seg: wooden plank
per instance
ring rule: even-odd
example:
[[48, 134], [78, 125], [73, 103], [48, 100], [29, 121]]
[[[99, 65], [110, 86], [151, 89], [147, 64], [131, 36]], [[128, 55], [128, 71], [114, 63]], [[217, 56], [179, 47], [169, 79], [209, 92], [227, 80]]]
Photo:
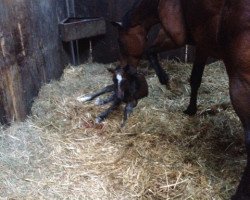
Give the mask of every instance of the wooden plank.
[[53, 1], [47, 0], [40, 1], [28, 0], [2, 0], [0, 3], [0, 85], [0, 122], [5, 123], [13, 120], [23, 120], [30, 111], [34, 99], [43, 83], [47, 82], [55, 78], [59, 78], [63, 71], [64, 66], [68, 63], [68, 59], [66, 53], [64, 52], [62, 43], [59, 38], [58, 25], [59, 21], [66, 18], [66, 6], [64, 0]]

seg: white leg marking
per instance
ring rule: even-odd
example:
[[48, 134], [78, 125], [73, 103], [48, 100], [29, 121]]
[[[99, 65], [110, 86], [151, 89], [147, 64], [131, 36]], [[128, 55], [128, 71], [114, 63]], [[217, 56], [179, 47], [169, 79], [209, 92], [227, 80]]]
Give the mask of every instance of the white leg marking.
[[101, 117], [97, 117], [95, 120], [96, 124], [100, 124], [103, 120]]
[[82, 95], [84, 96], [77, 97], [77, 101], [81, 102], [85, 102], [91, 100], [92, 97], [88, 95]]
[[18, 23], [18, 28], [21, 41], [22, 51], [23, 56], [26, 56], [25, 48], [24, 43], [24, 39], [21, 25], [22, 24]]
[[5, 40], [1, 33], [0, 34], [0, 43], [1, 47], [0, 51], [2, 51], [3, 58], [4, 57], [6, 57], [7, 53], [5, 44]]
[[95, 105], [101, 105], [101, 101], [102, 102], [100, 98], [98, 97], [95, 101]]

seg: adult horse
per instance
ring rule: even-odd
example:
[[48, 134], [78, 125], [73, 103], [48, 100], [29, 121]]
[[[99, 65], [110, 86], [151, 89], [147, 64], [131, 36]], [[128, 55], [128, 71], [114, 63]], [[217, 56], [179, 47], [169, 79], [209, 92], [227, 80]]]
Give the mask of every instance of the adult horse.
[[[160, 23], [159, 12], [158, 8], [160, 0], [140, 0], [135, 2], [131, 9], [126, 13], [121, 22], [112, 22], [113, 25], [118, 28], [119, 34], [118, 40], [120, 49], [120, 66], [124, 66], [128, 65], [137, 66], [144, 53], [147, 57], [149, 59], [150, 65], [155, 71], [158, 77], [161, 84], [168, 85], [169, 79], [168, 75], [161, 66], [158, 60], [157, 53], [164, 51], [179, 48], [180, 46], [172, 41], [172, 39], [168, 33], [162, 28], [160, 29], [156, 38], [152, 43], [148, 44], [147, 41], [147, 37], [150, 30], [153, 26]], [[194, 63], [190, 81], [191, 85], [191, 95], [190, 102], [188, 108], [183, 112], [189, 115], [194, 115], [197, 111], [197, 96], [199, 87], [200, 87], [202, 76], [207, 59], [201, 52], [197, 51]], [[193, 44], [193, 41], [188, 41], [188, 44]]]
[[[164, 43], [164, 47], [173, 48], [180, 47], [190, 43], [196, 45], [196, 58], [191, 77], [191, 102], [188, 108], [188, 112], [195, 108], [192, 101], [196, 98], [198, 89], [206, 60], [209, 56], [222, 59], [225, 64], [229, 79], [229, 86], [231, 101], [234, 108], [242, 123], [244, 129], [247, 154], [247, 164], [236, 193], [232, 198], [234, 200], [250, 200], [250, 1], [248, 0], [159, 0], [157, 9], [159, 18], [165, 33], [161, 33], [169, 38]], [[145, 30], [138, 25], [134, 24], [131, 29], [120, 29], [120, 41], [121, 53], [124, 54], [124, 50], [128, 49], [131, 45], [128, 45], [129, 38], [135, 38], [132, 43], [135, 47], [135, 41], [146, 40], [140, 36], [144, 34]], [[132, 63], [128, 55], [121, 57], [121, 63]], [[151, 19], [145, 16], [143, 20]], [[135, 57], [139, 55], [133, 54]]]

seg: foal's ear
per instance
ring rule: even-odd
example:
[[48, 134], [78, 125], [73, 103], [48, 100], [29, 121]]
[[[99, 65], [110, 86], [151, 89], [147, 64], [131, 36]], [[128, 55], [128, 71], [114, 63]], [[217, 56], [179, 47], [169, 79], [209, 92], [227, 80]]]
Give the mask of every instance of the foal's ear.
[[122, 22], [116, 22], [112, 21], [111, 24], [115, 27], [119, 29], [117, 30], [122, 30], [123, 29], [123, 25]]
[[115, 69], [109, 68], [107, 68], [108, 71], [113, 74], [115, 73]]

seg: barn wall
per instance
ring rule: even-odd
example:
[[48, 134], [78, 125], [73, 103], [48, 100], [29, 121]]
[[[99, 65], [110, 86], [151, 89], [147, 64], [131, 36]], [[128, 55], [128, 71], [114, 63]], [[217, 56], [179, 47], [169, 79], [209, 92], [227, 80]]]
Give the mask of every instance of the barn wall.
[[58, 29], [58, 22], [66, 17], [67, 13], [65, 0], [58, 0], [54, 1], [50, 0], [1, 0], [0, 3], [0, 122], [4, 123], [14, 120], [23, 120], [30, 110], [34, 98], [37, 94], [42, 84], [55, 78], [59, 78], [68, 59], [62, 47], [62, 43], [59, 38]]

